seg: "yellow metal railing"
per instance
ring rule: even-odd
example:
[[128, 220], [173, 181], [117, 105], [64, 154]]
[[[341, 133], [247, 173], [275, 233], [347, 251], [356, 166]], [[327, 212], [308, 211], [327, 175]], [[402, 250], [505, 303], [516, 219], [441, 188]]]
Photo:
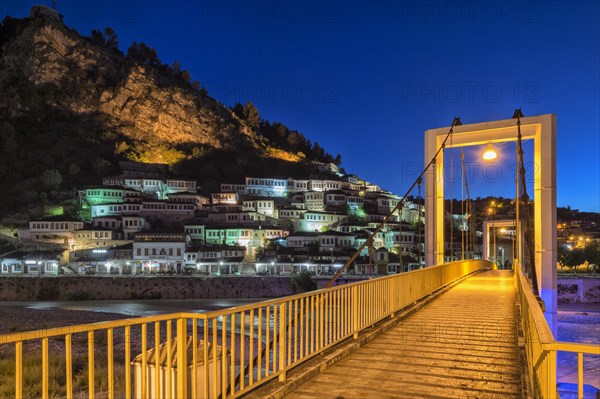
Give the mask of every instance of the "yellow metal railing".
[[9, 358], [14, 367], [9, 379], [12, 384], [3, 383], [17, 398], [88, 397], [192, 398], [237, 397], [276, 377], [285, 381], [287, 371], [349, 337], [357, 338], [360, 332], [455, 280], [478, 270], [492, 267], [489, 262], [478, 260], [455, 262], [389, 276], [207, 313], [179, 313], [49, 329], [0, 336], [0, 357]]
[[557, 352], [564, 352], [576, 353], [578, 358], [577, 367], [577, 374], [578, 398], [584, 398], [584, 368], [583, 359], [584, 355], [593, 355], [600, 356], [600, 346], [596, 345], [555, 341], [553, 334], [547, 323], [542, 310], [521, 268], [516, 264], [514, 273], [521, 313], [521, 324], [524, 336], [528, 370], [530, 378], [533, 397], [537, 399], [552, 399], [559, 398], [557, 387]]

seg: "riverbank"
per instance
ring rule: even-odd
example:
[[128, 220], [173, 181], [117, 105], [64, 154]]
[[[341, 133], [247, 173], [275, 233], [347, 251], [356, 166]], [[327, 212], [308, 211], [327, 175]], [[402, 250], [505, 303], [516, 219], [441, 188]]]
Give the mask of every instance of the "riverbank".
[[124, 319], [132, 317], [124, 314], [101, 312], [77, 310], [79, 311], [52, 309], [34, 309], [16, 306], [8, 306], [4, 307], [0, 307], [0, 334], [9, 334], [19, 332], [51, 328], [107, 321]]
[[253, 277], [240, 276], [230, 277], [193, 277], [185, 276], [163, 277], [124, 277], [57, 276], [57, 277], [26, 278], [20, 277], [0, 277], [0, 301], [43, 301], [66, 300], [124, 300], [147, 299], [209, 299], [232, 298], [274, 298], [293, 294], [293, 288], [290, 277], [257, 276]]

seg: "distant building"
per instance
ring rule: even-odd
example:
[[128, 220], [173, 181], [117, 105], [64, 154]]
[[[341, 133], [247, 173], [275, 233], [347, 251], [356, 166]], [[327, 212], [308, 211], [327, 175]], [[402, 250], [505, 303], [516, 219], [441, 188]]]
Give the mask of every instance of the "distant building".
[[151, 233], [138, 233], [134, 235], [133, 250], [133, 258], [136, 267], [143, 272], [148, 272], [152, 273], [159, 272], [181, 272], [183, 265], [183, 256], [190, 242], [190, 237], [184, 233], [153, 232]]
[[17, 229], [17, 232], [19, 240], [25, 240], [49, 243], [69, 245], [73, 245], [75, 238], [75, 232], [84, 228], [84, 222], [64, 216], [56, 216], [37, 220], [30, 221], [28, 228]]

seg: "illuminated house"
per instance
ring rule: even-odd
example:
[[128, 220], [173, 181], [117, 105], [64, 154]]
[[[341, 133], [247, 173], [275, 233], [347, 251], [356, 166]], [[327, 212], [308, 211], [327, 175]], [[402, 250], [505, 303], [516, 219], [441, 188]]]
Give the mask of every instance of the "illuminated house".
[[325, 203], [327, 206], [338, 207], [345, 205], [347, 202], [347, 196], [345, 192], [341, 190], [331, 190], [325, 192]]
[[397, 206], [400, 201], [399, 197], [388, 195], [383, 195], [376, 198], [377, 205], [377, 209], [380, 214], [387, 215]]
[[145, 233], [137, 233], [134, 235], [133, 250], [133, 257], [135, 268], [145, 272], [178, 272], [182, 270], [184, 253], [190, 242], [190, 238], [186, 233], [149, 232]]
[[60, 244], [67, 244], [72, 245], [74, 242], [76, 230], [83, 229], [84, 222], [66, 217], [62, 216], [56, 216], [54, 217], [46, 218], [29, 222], [29, 228], [17, 229], [19, 240], [27, 240], [41, 242]]
[[254, 224], [252, 225], [206, 225], [198, 223], [190, 223], [185, 225], [185, 230], [193, 240], [208, 244], [221, 244], [242, 246], [245, 247], [245, 255], [247, 260], [253, 260], [258, 249], [265, 246], [269, 240], [286, 237], [290, 233], [286, 230], [275, 226], [261, 225]]
[[285, 207], [278, 210], [278, 221], [280, 226], [292, 229], [296, 221], [302, 218], [302, 216], [305, 210], [292, 207]]
[[273, 226], [277, 225], [277, 220], [259, 212], [240, 211], [242, 212], [214, 212], [208, 213], [208, 223], [221, 224], [255, 224], [255, 222], [262, 222]]
[[270, 197], [284, 197], [289, 192], [288, 188], [288, 184], [292, 182], [285, 179], [265, 178], [260, 178], [246, 177], [246, 194]]
[[90, 227], [85, 227], [82, 229], [75, 231], [75, 243], [78, 247], [101, 246], [107, 246], [106, 242], [109, 242], [113, 240], [113, 232], [111, 229], [97, 226]]
[[346, 195], [346, 203], [348, 206], [349, 213], [354, 214], [360, 217], [364, 215], [364, 197], [359, 194], [350, 193]]
[[61, 251], [37, 251], [39, 250], [29, 251], [18, 250], [0, 255], [0, 274], [17, 274], [40, 275], [44, 274], [49, 275], [56, 275], [60, 274], [59, 260], [61, 257]]
[[240, 268], [245, 256], [246, 248], [242, 246], [230, 245], [222, 245], [214, 244], [212, 245], [204, 245], [188, 249], [185, 255], [185, 261], [186, 267], [190, 267], [194, 268], [199, 272], [207, 274], [222, 275], [228, 275], [239, 274]]
[[315, 167], [318, 171], [324, 172], [339, 173], [339, 167], [334, 163], [326, 163], [315, 161], [311, 161], [311, 165]]
[[133, 189], [129, 189], [114, 185], [109, 185], [105, 186], [98, 186], [87, 188], [82, 191], [82, 198], [90, 205], [117, 203], [122, 203], [126, 197], [135, 197], [139, 198], [141, 195], [140, 191]]
[[223, 192], [221, 193], [215, 193], [211, 194], [211, 200], [212, 204], [238, 204], [239, 200], [239, 194], [236, 192]]
[[275, 201], [271, 199], [267, 199], [259, 198], [261, 199], [243, 200], [243, 211], [254, 211], [258, 213], [272, 217], [276, 217]]
[[315, 244], [319, 244], [319, 233], [315, 232], [303, 232], [299, 231], [291, 234], [286, 237], [285, 243], [286, 247], [291, 248], [302, 248], [314, 243]]
[[354, 271], [356, 274], [369, 275], [387, 275], [414, 270], [420, 267], [418, 264], [405, 262], [401, 265], [399, 256], [389, 251], [385, 248], [380, 248], [371, 252], [370, 256], [367, 255], [358, 257], [354, 264]]
[[332, 230], [327, 231], [319, 234], [318, 238], [319, 242], [319, 247], [321, 251], [333, 250], [337, 248], [353, 248], [355, 245], [355, 235]]
[[70, 267], [79, 274], [117, 274], [130, 273], [132, 268], [133, 258], [133, 243], [97, 248], [78, 249], [70, 253]]
[[191, 203], [195, 205], [197, 209], [202, 209], [210, 204], [210, 200], [203, 196], [197, 194], [193, 192], [179, 192], [167, 194], [167, 199], [171, 202]]
[[325, 194], [321, 191], [308, 191], [304, 193], [304, 201], [305, 209], [312, 211], [323, 211], [325, 207], [325, 199], [324, 201]]
[[304, 192], [309, 190], [308, 188], [309, 180], [288, 179], [288, 191], [292, 193]]
[[160, 178], [123, 176], [116, 176], [114, 177], [107, 177], [103, 179], [103, 185], [121, 186], [132, 189], [155, 196], [159, 199], [166, 199], [168, 194], [182, 192], [190, 192], [195, 193], [197, 188], [195, 180], [191, 180], [179, 178]]
[[204, 242], [205, 240], [205, 224], [187, 223], [186, 223], [184, 227], [185, 233], [189, 235], [192, 241], [200, 241]]
[[363, 230], [368, 227], [367, 223], [365, 222], [346, 222], [344, 223], [340, 223], [336, 228], [337, 231], [345, 233], [354, 233], [352, 232]]
[[220, 187], [221, 187], [221, 192], [234, 192], [240, 194], [245, 194], [246, 192], [246, 186], [243, 184], [236, 184], [222, 183]]
[[92, 218], [109, 216], [116, 216], [124, 214], [139, 214], [143, 207], [141, 198], [130, 197], [126, 197], [123, 201], [119, 202], [100, 203], [91, 205], [90, 210], [91, 216]]
[[[365, 243], [369, 238], [373, 236], [373, 229], [365, 229], [363, 230], [354, 232], [355, 240], [355, 248], [357, 249]], [[384, 233], [380, 231], [373, 238], [372, 244], [372, 248], [376, 249], [379, 248], [384, 247]], [[366, 248], [361, 251], [361, 255], [365, 255], [368, 254], [368, 248]]]
[[330, 227], [334, 224], [345, 221], [347, 219], [347, 215], [342, 213], [313, 211], [306, 211], [303, 215], [302, 219], [296, 221], [295, 231], [321, 231], [326, 228]]
[[416, 253], [417, 250], [416, 245], [416, 233], [409, 224], [403, 224], [402, 231], [398, 229], [385, 231], [384, 234], [384, 238], [385, 248], [392, 252], [405, 254], [412, 253]]
[[179, 224], [194, 217], [196, 208], [195, 204], [169, 201], [153, 200], [155, 201], [144, 201], [142, 204], [142, 208], [139, 214], [151, 223], [158, 220], [166, 224], [172, 225], [173, 224]]
[[342, 186], [342, 182], [337, 180], [310, 180], [308, 186], [310, 191], [323, 191], [336, 190], [340, 190]]
[[92, 222], [92, 225], [95, 226], [108, 228], [115, 232], [115, 236], [121, 239], [133, 239], [133, 233], [141, 231], [147, 226], [146, 222], [144, 218], [135, 214], [118, 216], [95, 217]]

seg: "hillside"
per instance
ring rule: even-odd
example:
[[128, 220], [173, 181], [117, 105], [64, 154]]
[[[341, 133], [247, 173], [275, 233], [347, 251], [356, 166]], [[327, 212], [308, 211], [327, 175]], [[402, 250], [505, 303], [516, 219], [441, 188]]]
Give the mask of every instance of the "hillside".
[[116, 34], [109, 28], [84, 36], [65, 25], [60, 15], [48, 7], [34, 6], [28, 18], [18, 19], [6, 17], [0, 26], [0, 183], [5, 191], [0, 198], [0, 215], [44, 203], [61, 201], [61, 192], [87, 184], [98, 183], [103, 175], [117, 173], [118, 160], [169, 163], [173, 172], [197, 178], [204, 192], [214, 191], [220, 181], [238, 181], [248, 174], [259, 176], [278, 174], [284, 177], [310, 174], [309, 160], [341, 163], [339, 155], [335, 158], [297, 132], [289, 129], [282, 124], [262, 120], [253, 104], [238, 104], [231, 109], [209, 96], [206, 90], [176, 63], [170, 66], [161, 62], [156, 51], [143, 43], [133, 43], [125, 53], [120, 50]]

